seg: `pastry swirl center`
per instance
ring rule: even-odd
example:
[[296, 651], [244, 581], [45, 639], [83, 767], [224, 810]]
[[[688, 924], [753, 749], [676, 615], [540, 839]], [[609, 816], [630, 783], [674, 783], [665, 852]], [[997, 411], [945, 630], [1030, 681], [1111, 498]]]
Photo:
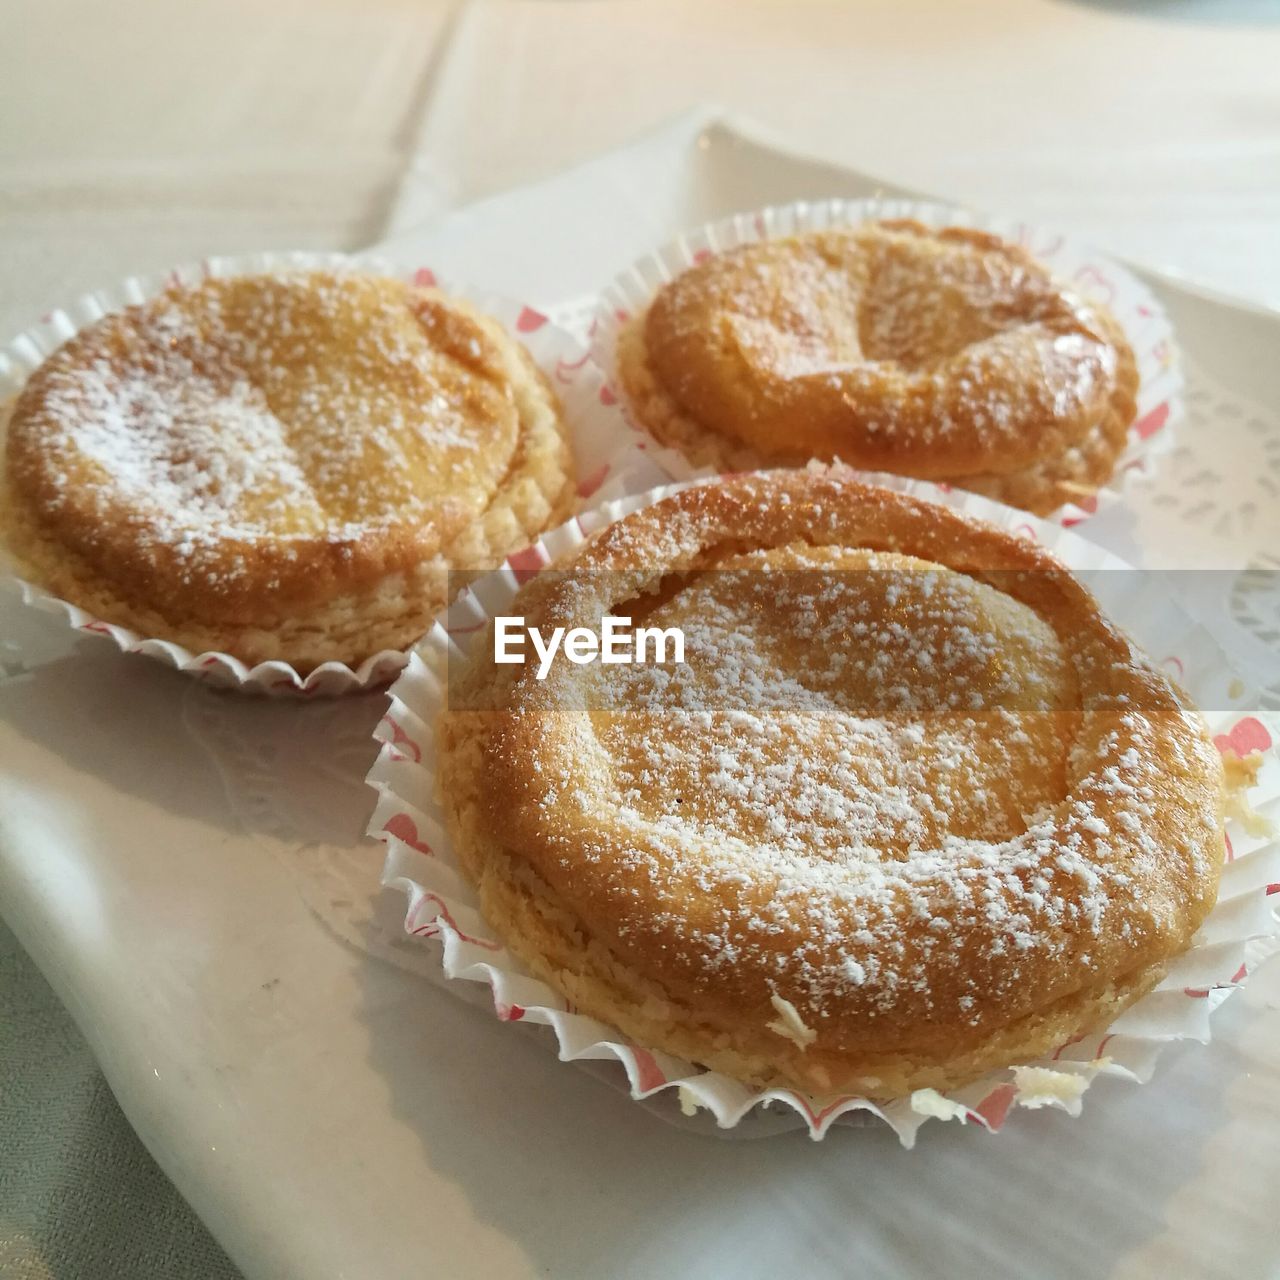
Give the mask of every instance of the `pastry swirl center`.
[[992, 587], [923, 560], [892, 553], [797, 546], [742, 555], [686, 581], [645, 616], [646, 625], [680, 627], [686, 639], [683, 665], [634, 667], [600, 673], [591, 699], [594, 740], [612, 783], [607, 792], [616, 821], [658, 834], [746, 844], [785, 860], [851, 863], [909, 858], [953, 839], [997, 841], [1022, 835], [1038, 813], [1064, 799], [1068, 751], [1080, 713], [1073, 670], [1054, 632], [1035, 612]]

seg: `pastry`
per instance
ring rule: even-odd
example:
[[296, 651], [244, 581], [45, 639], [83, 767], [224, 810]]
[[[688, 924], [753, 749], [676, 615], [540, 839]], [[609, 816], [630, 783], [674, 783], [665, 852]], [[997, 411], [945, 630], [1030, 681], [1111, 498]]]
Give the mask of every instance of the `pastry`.
[[766, 472], [686, 489], [607, 527], [566, 566], [527, 583], [509, 611], [546, 634], [621, 614], [646, 627], [683, 629], [685, 663], [613, 664], [495, 665], [485, 636], [452, 679], [438, 730], [440, 790], [452, 840], [490, 926], [540, 979], [635, 1042], [729, 1074], [749, 1085], [894, 1098], [919, 1088], [952, 1089], [996, 1067], [1028, 1061], [1111, 1019], [1158, 982], [1214, 904], [1224, 852], [1224, 767], [1197, 711], [1101, 612], [1086, 588], [1038, 545], [960, 514], [829, 471]]
[[355, 663], [380, 650], [403, 648], [423, 633], [447, 599], [450, 571], [484, 569], [566, 516], [571, 494], [571, 458], [559, 404], [528, 354], [495, 320], [436, 290], [351, 271], [209, 277], [108, 316], [80, 332], [36, 369], [11, 408], [5, 455], [3, 530], [21, 573], [100, 618], [197, 650], [224, 650], [250, 663], [280, 658], [304, 672], [327, 660]]
[[1043, 515], [1098, 488], [1112, 473], [1136, 413], [1137, 369], [1132, 351], [1111, 314], [1071, 293], [1025, 251], [993, 235], [963, 228], [932, 229], [910, 220], [890, 220], [743, 245], [699, 262], [659, 289], [646, 311], [626, 324], [618, 338], [616, 372], [639, 424], [698, 464], [732, 471], [837, 459], [860, 468], [949, 482]]

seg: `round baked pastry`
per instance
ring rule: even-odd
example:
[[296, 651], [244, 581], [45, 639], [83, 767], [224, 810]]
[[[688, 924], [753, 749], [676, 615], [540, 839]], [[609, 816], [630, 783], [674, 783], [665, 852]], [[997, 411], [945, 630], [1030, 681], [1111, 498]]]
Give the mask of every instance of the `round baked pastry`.
[[888, 220], [744, 245], [707, 258], [662, 287], [642, 314], [629, 321], [618, 337], [619, 378], [634, 414], [646, 429], [699, 464], [734, 470], [838, 459], [860, 468], [948, 482], [1041, 514], [1092, 493], [1111, 476], [1136, 412], [1137, 366], [1119, 325], [1107, 311], [1074, 295], [1024, 250], [991, 234], [963, 228], [932, 229], [912, 220]]
[[509, 610], [544, 634], [628, 615], [636, 627], [683, 629], [684, 663], [605, 664], [493, 665], [487, 636], [454, 677], [439, 728], [440, 791], [455, 846], [490, 925], [531, 969], [571, 1001], [640, 1043], [729, 1074], [748, 1084], [895, 1098], [920, 1087], [953, 1088], [997, 1067], [1029, 1061], [1114, 1016], [1155, 985], [1213, 906], [1224, 853], [1224, 767], [1198, 713], [1102, 614], [1088, 591], [1043, 548], [940, 507], [831, 473], [773, 472], [687, 489], [604, 529], [570, 563], [529, 583]]
[[534, 362], [497, 322], [435, 290], [353, 271], [231, 276], [171, 287], [152, 300], [104, 318], [76, 335], [34, 372], [12, 407], [7, 429], [3, 507], [4, 538], [27, 576], [98, 617], [195, 650], [224, 650], [248, 662], [281, 658], [304, 672], [328, 660], [356, 663], [376, 652], [412, 644], [447, 600], [449, 571], [486, 568], [566, 516], [571, 496], [571, 458], [559, 404]]

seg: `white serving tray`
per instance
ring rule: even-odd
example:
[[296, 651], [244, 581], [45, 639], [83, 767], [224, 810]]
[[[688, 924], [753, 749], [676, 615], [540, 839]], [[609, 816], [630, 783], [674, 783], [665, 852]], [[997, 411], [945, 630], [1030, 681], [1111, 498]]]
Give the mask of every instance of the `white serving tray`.
[[[1083, 1118], [1020, 1111], [996, 1137], [936, 1124], [906, 1153], [887, 1131], [849, 1132], [819, 1146], [798, 1135], [727, 1143], [676, 1128], [431, 983], [425, 956], [400, 934], [402, 903], [378, 889], [381, 847], [359, 841], [373, 795], [363, 786], [382, 698], [284, 705], [225, 698], [145, 660], [126, 657], [6, 598], [0, 605], [0, 909], [75, 1016], [142, 1139], [248, 1276], [329, 1280], [434, 1274], [472, 1277], [981, 1274], [985, 1276], [1262, 1275], [1280, 1266], [1273, 1200], [1280, 1177], [1280, 965], [1265, 969], [1216, 1016], [1213, 1047], [1172, 1046], [1150, 1085], [1098, 1084]], [[897, 189], [754, 142], [730, 126], [693, 121], [552, 180], [468, 209], [386, 248], [549, 305], [584, 296], [640, 252], [686, 225], [762, 203]], [[1190, 355], [1191, 417], [1160, 473], [1123, 512], [1095, 519], [1080, 532], [1152, 564], [1241, 566], [1280, 545], [1280, 439], [1272, 407], [1280, 403], [1280, 317], [1150, 274]]]

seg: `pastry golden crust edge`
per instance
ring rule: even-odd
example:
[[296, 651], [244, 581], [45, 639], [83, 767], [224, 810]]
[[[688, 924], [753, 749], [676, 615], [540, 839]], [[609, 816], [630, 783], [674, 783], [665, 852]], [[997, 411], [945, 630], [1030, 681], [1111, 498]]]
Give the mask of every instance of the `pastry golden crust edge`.
[[[562, 410], [546, 376], [527, 353], [498, 323], [467, 307], [513, 357], [512, 380], [521, 425], [520, 446], [501, 488], [482, 515], [446, 547], [442, 554], [407, 571], [391, 574], [365, 591], [340, 595], [315, 607], [252, 625], [214, 626], [196, 619], [165, 615], [141, 599], [126, 596], [80, 555], [50, 538], [4, 473], [4, 455], [0, 447], [0, 536], [15, 563], [14, 572], [106, 622], [130, 628], [145, 637], [169, 640], [193, 651], [223, 651], [251, 665], [270, 660], [286, 661], [304, 675], [327, 661], [354, 666], [382, 650], [404, 650], [422, 636], [469, 575], [489, 568], [567, 518], [572, 511], [575, 491], [572, 456]], [[0, 416], [0, 446], [10, 410], [10, 402]]]
[[[1105, 413], [1075, 445], [1012, 473], [976, 473], [939, 478], [937, 482], [953, 484], [1043, 517], [1068, 503], [1090, 495], [1108, 482], [1127, 443], [1129, 429], [1135, 418], [1140, 377], [1135, 356], [1117, 321], [1098, 311], [1117, 354], [1116, 376]], [[728, 438], [691, 418], [664, 389], [647, 356], [644, 334], [648, 308], [623, 323], [617, 335], [614, 373], [636, 422], [664, 445], [678, 450], [692, 465], [724, 471], [743, 471], [782, 466], [802, 466], [811, 460], [810, 455], [781, 450], [767, 454], [748, 443]], [[819, 458], [825, 462], [841, 461], [856, 466], [856, 458]]]
[[[1180, 919], [1155, 946], [1138, 949], [1139, 963], [1128, 971], [1109, 971], [1057, 1000], [995, 1028], [976, 1044], [971, 1037], [953, 1053], [881, 1052], [792, 1046], [761, 1018], [748, 1022], [701, 1018], [685, 998], [635, 969], [591, 932], [525, 858], [494, 835], [487, 813], [493, 784], [486, 758], [495, 723], [493, 712], [445, 713], [439, 725], [440, 796], [462, 865], [478, 890], [484, 915], [513, 952], [578, 1008], [614, 1026], [645, 1047], [663, 1050], [725, 1072], [755, 1087], [792, 1086], [818, 1093], [856, 1092], [879, 1098], [896, 1098], [919, 1088], [953, 1089], [990, 1070], [1036, 1059], [1092, 1028], [1105, 1025], [1161, 981], [1170, 958], [1184, 950], [1215, 899], [1221, 863], [1206, 849], [1210, 865], [1191, 888]], [[1018, 538], [1020, 556], [1039, 555]], [[991, 528], [988, 536], [1011, 537]]]

